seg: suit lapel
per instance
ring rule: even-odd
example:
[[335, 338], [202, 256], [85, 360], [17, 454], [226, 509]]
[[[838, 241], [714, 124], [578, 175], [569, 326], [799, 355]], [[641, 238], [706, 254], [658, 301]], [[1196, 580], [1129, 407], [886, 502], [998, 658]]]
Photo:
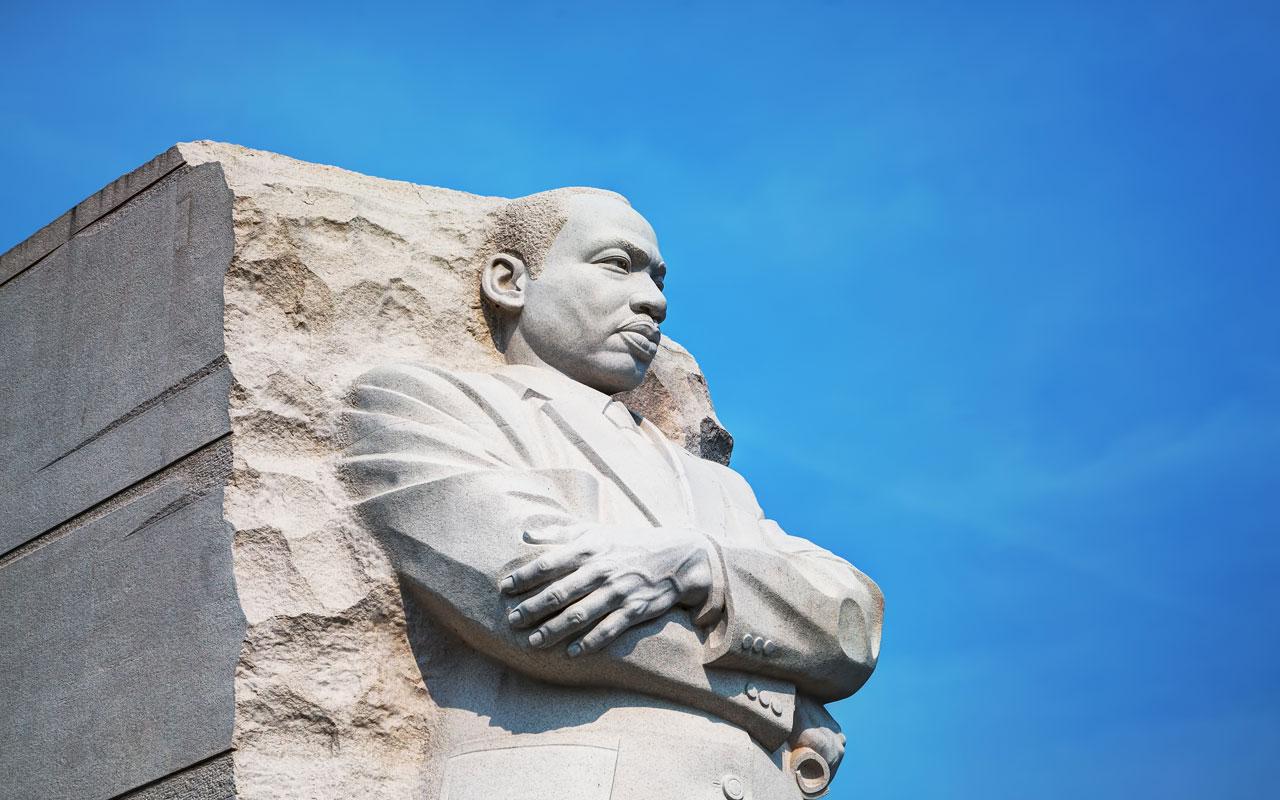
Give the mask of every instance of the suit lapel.
[[655, 496], [652, 476], [645, 476], [643, 463], [618, 446], [617, 438], [620, 432], [600, 413], [585, 413], [580, 406], [559, 400], [547, 400], [542, 409], [575, 447], [604, 475], [615, 483], [653, 526], [671, 524], [660, 511], [665, 505]]
[[540, 403], [542, 411], [574, 448], [605, 477], [612, 481], [649, 523], [655, 526], [676, 526], [689, 524], [692, 513], [687, 501], [687, 493], [681, 467], [668, 464], [674, 454], [656, 451], [641, 453], [639, 448], [651, 446], [640, 437], [657, 435], [666, 444], [657, 429], [641, 431], [634, 442], [629, 440], [634, 434], [622, 430], [605, 416], [604, 409], [609, 397], [546, 370], [527, 366], [516, 366], [503, 369], [499, 376], [523, 387], [525, 400], [536, 398]]
[[691, 523], [698, 514], [693, 494], [691, 480], [685, 466], [687, 453], [674, 445], [656, 425], [646, 419], [642, 419], [639, 426], [644, 436], [648, 438], [670, 467], [675, 479], [682, 503], [686, 524]]
[[679, 473], [690, 520], [700, 531], [721, 538], [727, 529], [726, 504], [714, 471], [718, 466], [685, 452], [664, 437], [667, 450]]

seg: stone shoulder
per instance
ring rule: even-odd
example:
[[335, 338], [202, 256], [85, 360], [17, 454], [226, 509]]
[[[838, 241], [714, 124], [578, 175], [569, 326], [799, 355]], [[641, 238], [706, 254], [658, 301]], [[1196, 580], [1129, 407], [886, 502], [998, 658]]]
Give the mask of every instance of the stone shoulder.
[[485, 406], [497, 402], [505, 404], [510, 399], [518, 399], [516, 389], [492, 373], [456, 371], [429, 364], [400, 362], [376, 366], [363, 373], [352, 382], [352, 391], [348, 393], [349, 402], [359, 408], [363, 389], [370, 388], [397, 393], [444, 412], [459, 411], [470, 406]]

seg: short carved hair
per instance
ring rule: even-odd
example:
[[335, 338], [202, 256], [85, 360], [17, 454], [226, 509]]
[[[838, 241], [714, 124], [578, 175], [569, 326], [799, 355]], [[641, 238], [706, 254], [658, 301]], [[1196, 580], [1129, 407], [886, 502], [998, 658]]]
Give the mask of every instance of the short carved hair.
[[567, 187], [540, 192], [505, 202], [490, 213], [490, 229], [483, 252], [485, 259], [499, 252], [510, 252], [520, 257], [532, 278], [537, 277], [548, 251], [567, 220], [567, 214], [564, 209], [564, 201], [573, 195], [592, 194], [605, 196], [630, 205], [626, 198], [612, 191], [588, 187]]

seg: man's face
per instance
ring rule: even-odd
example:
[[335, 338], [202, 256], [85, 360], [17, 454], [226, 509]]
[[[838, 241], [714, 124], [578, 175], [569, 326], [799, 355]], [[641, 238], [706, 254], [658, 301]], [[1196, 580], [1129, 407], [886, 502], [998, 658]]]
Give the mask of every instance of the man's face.
[[667, 312], [662, 288], [666, 268], [659, 253], [655, 233], [646, 220], [622, 201], [599, 195], [581, 194], [564, 200], [566, 222], [547, 253], [538, 277], [528, 282], [518, 327], [525, 341], [541, 360], [568, 376], [608, 395], [638, 387], [658, 348], [659, 326]]

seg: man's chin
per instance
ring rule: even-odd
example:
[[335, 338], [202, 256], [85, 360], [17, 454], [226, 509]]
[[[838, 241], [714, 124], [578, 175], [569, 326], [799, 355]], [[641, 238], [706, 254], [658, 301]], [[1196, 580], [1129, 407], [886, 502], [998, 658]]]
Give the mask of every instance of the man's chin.
[[616, 355], [608, 359], [607, 363], [596, 365], [589, 373], [578, 378], [579, 381], [602, 393], [611, 395], [630, 391], [638, 387], [643, 382], [651, 362], [633, 357]]

